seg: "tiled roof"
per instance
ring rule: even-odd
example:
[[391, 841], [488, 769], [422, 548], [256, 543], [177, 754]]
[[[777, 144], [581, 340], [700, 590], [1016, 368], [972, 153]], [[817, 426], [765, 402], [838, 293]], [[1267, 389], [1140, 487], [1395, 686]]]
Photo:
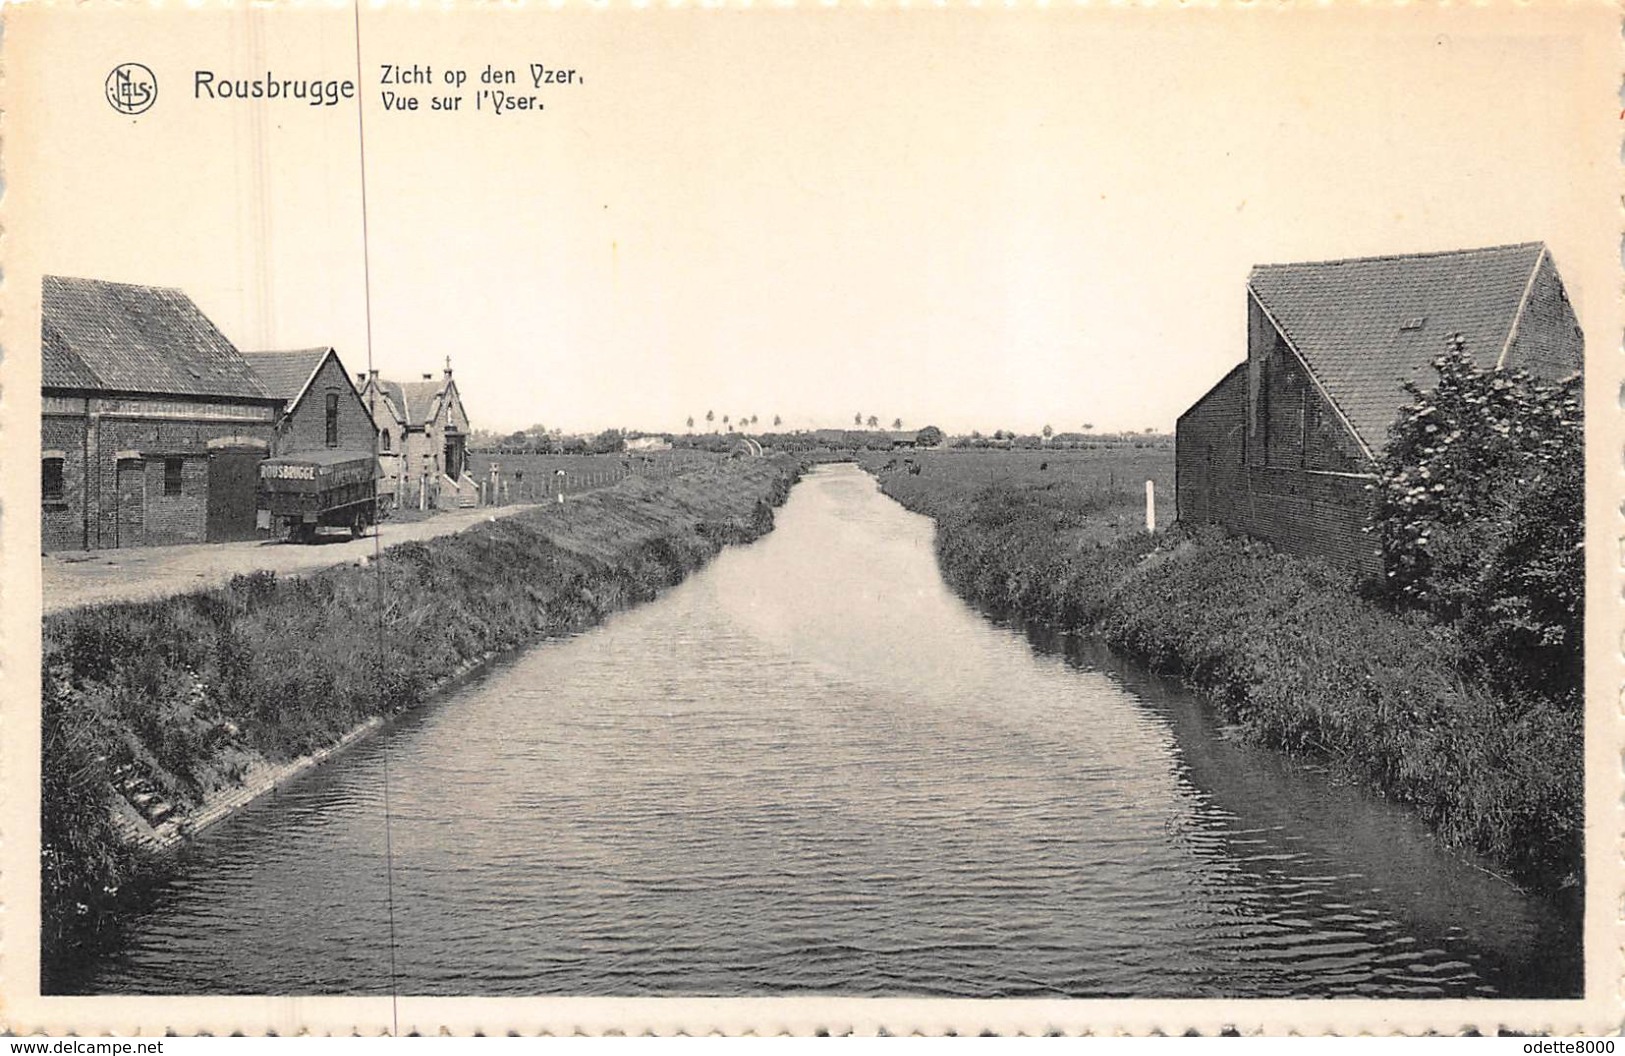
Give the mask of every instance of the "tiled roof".
[[444, 386], [444, 382], [431, 380], [406, 383], [400, 386], [404, 401], [402, 410], [409, 425], [416, 426], [423, 425], [434, 417]]
[[395, 382], [373, 377], [368, 384], [374, 385], [381, 399], [377, 410], [388, 408], [394, 417], [404, 422], [404, 397], [399, 384]]
[[434, 417], [446, 385], [445, 381], [424, 381], [400, 383], [384, 379], [377, 379], [378, 388], [393, 404], [406, 424], [414, 427], [423, 425]]
[[398, 414], [407, 426], [419, 427], [434, 419], [442, 408], [444, 398], [451, 385], [450, 379], [443, 374], [439, 380], [431, 379], [402, 383], [380, 378], [373, 379], [379, 390], [394, 406]]
[[48, 388], [73, 388], [174, 395], [267, 399], [268, 394], [239, 352], [181, 290], [56, 276], [46, 276], [42, 283], [42, 385]]
[[67, 345], [66, 341], [53, 326], [45, 325], [42, 334], [42, 379], [45, 386], [54, 387], [87, 389], [100, 387], [94, 374]]
[[1468, 250], [1254, 267], [1248, 283], [1252, 291], [1370, 450], [1380, 449], [1405, 397], [1402, 385], [1406, 380], [1427, 387], [1434, 378], [1430, 362], [1445, 351], [1450, 334], [1461, 333], [1474, 360], [1483, 366], [1497, 363], [1545, 248], [1540, 242]]
[[289, 402], [298, 397], [331, 350], [326, 347], [302, 350], [243, 352], [244, 358], [270, 394]]

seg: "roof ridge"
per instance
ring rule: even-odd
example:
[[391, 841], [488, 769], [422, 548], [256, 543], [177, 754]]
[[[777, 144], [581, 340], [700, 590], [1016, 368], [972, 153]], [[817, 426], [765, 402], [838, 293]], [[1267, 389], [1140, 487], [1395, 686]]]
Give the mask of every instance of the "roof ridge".
[[81, 283], [153, 291], [177, 293], [190, 298], [182, 287], [176, 286], [129, 282], [84, 276], [44, 274], [41, 282], [52, 281], [71, 283]]
[[1364, 256], [1257, 264], [1253, 265], [1253, 271], [1284, 268], [1339, 265], [1343, 264], [1427, 259], [1450, 256], [1468, 256], [1478, 254], [1501, 252], [1518, 249], [1546, 249], [1546, 242], [1538, 240], [1449, 250], [1437, 250], [1408, 253], [1398, 253]]
[[250, 350], [238, 350], [245, 356], [306, 356], [320, 353], [324, 354], [331, 350], [331, 346], [324, 345], [295, 349], [272, 349]]

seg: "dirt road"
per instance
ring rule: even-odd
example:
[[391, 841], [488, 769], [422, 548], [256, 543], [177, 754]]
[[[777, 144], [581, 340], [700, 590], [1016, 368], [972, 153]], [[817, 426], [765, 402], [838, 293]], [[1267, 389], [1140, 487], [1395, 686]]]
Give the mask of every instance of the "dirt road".
[[233, 575], [262, 570], [293, 575], [371, 557], [376, 548], [458, 532], [476, 523], [534, 508], [529, 504], [447, 511], [417, 522], [385, 522], [359, 540], [350, 540], [347, 534], [324, 535], [313, 545], [257, 541], [44, 554], [42, 566], [43, 608], [47, 613], [89, 604], [123, 600], [142, 600], [225, 583]]

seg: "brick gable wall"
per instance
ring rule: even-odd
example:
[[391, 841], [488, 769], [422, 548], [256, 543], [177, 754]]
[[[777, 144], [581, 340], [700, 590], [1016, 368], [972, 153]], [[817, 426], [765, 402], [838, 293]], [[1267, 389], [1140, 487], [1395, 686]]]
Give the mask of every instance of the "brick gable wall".
[[1299, 467], [1266, 467], [1247, 464], [1243, 438], [1246, 422], [1246, 372], [1238, 371], [1180, 418], [1176, 430], [1176, 506], [1181, 523], [1214, 523], [1241, 534], [1265, 540], [1287, 553], [1323, 559], [1336, 566], [1365, 574], [1381, 571], [1371, 536], [1364, 531], [1372, 501], [1364, 478]]
[[1541, 262], [1505, 362], [1507, 369], [1526, 369], [1537, 376], [1560, 381], [1582, 368], [1584, 343], [1577, 319], [1551, 257], [1548, 253]]
[[371, 452], [374, 444], [374, 428], [365, 404], [355, 391], [336, 357], [329, 356], [307, 388], [301, 401], [278, 427], [277, 455], [326, 450], [326, 401], [329, 393], [338, 397], [338, 439], [335, 449]]
[[1262, 312], [1250, 305], [1250, 320], [1264, 329], [1249, 334], [1250, 361], [1232, 372], [1180, 418], [1176, 428], [1176, 506], [1181, 523], [1216, 523], [1240, 534], [1264, 539], [1287, 553], [1322, 559], [1350, 571], [1368, 574], [1381, 570], [1372, 539], [1365, 531], [1372, 500], [1362, 475], [1368, 466], [1352, 435]]

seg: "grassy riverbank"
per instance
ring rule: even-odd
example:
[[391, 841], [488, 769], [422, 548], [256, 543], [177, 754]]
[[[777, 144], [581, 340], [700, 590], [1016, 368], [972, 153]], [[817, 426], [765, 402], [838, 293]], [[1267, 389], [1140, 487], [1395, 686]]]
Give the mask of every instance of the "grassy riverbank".
[[271, 768], [332, 745], [362, 723], [418, 706], [449, 676], [494, 653], [590, 627], [615, 610], [650, 599], [702, 565], [726, 545], [765, 534], [800, 470], [787, 458], [694, 464], [663, 480], [634, 478], [574, 500], [475, 526], [460, 534], [390, 547], [376, 560], [291, 579], [264, 573], [236, 577], [225, 587], [153, 601], [96, 606], [51, 615], [43, 622], [42, 955], [47, 980], [92, 949], [157, 858], [150, 847], [153, 825], [171, 832]]
[[883, 489], [906, 506], [937, 520], [937, 560], [957, 591], [982, 606], [1099, 637], [1113, 649], [1200, 691], [1253, 742], [1334, 761], [1384, 795], [1417, 809], [1449, 843], [1472, 849], [1526, 886], [1548, 890], [1573, 887], [1580, 875], [1583, 828], [1583, 710], [1572, 701], [1499, 697], [1483, 684], [1471, 652], [1449, 627], [1386, 610], [1361, 598], [1351, 581], [1317, 562], [1301, 560], [1210, 530], [1143, 533], [1143, 480], [1152, 478], [1171, 500], [1171, 452], [1155, 456], [1169, 464], [1118, 465], [1108, 457], [1075, 462], [1066, 454], [993, 464], [1009, 455], [947, 452], [919, 455], [920, 472], [879, 471]]

